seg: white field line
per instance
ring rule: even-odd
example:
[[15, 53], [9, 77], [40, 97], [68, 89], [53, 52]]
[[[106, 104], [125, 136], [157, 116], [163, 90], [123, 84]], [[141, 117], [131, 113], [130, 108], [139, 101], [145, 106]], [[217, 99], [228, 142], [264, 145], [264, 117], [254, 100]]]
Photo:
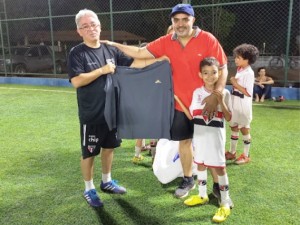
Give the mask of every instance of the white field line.
[[0, 89], [13, 90], [23, 90], [34, 91], [49, 92], [62, 93], [66, 93], [75, 94], [76, 92], [75, 90], [73, 91], [56, 90], [42, 89], [26, 88], [21, 88], [7, 87], [0, 87]]

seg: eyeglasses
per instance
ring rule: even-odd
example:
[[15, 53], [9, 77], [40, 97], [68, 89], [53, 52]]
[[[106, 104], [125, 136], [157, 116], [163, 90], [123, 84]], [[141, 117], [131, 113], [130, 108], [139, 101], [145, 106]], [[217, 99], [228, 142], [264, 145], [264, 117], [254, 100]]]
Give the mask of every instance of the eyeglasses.
[[85, 25], [79, 28], [80, 29], [84, 30], [85, 31], [91, 30], [91, 28], [95, 29], [101, 25], [99, 24], [95, 24], [93, 23], [89, 25]]

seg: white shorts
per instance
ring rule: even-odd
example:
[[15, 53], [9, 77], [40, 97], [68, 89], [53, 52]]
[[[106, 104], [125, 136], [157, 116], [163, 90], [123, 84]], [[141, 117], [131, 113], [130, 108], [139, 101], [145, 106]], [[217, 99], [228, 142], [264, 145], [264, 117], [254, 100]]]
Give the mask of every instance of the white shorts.
[[194, 150], [194, 163], [199, 164], [209, 167], [217, 167], [222, 168], [226, 167], [225, 150], [225, 143], [226, 139], [225, 128], [207, 127], [209, 126], [194, 125], [194, 136], [193, 140]]
[[250, 124], [240, 124], [236, 122], [230, 122], [229, 125], [230, 123], [230, 127], [238, 127], [239, 129], [243, 128], [247, 128], [250, 129]]
[[230, 125], [230, 127], [236, 127], [238, 126], [240, 128], [244, 127], [246, 128], [250, 128], [250, 124], [252, 120], [252, 98], [246, 97], [243, 99], [240, 98], [232, 95], [232, 106], [233, 108], [232, 113], [232, 117], [229, 123]]

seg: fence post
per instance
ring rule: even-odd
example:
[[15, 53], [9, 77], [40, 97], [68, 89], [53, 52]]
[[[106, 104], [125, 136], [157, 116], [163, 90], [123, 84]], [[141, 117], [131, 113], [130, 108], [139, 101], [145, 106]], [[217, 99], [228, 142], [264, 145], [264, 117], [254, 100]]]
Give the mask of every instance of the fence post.
[[54, 40], [53, 27], [52, 13], [51, 4], [51, 0], [48, 0], [49, 14], [50, 30], [51, 39], [52, 51], [52, 56], [53, 70], [53, 74], [56, 74], [56, 66], [55, 59], [56, 61], [55, 54]]
[[287, 75], [289, 67], [289, 56], [290, 42], [291, 30], [292, 16], [293, 4], [293, 0], [290, 0], [289, 11], [288, 23], [287, 36], [286, 47], [285, 60], [284, 77], [284, 87], [287, 87]]
[[110, 20], [111, 34], [111, 40], [114, 41], [114, 37], [113, 26], [113, 8], [112, 1], [114, 0], [110, 0]]

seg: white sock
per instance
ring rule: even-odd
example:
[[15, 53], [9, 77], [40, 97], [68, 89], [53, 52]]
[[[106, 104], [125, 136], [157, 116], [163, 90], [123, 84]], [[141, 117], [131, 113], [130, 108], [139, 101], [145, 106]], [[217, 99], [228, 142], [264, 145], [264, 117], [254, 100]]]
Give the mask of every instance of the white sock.
[[146, 145], [146, 140], [144, 139], [142, 139], [142, 147], [145, 147]]
[[206, 197], [207, 195], [207, 170], [203, 170], [205, 171], [197, 171], [198, 188], [199, 192], [199, 196], [202, 197]]
[[227, 172], [226, 174], [222, 176], [218, 176], [220, 190], [221, 198], [221, 205], [229, 207], [230, 206], [229, 203], [230, 199], [229, 194], [229, 182]]
[[93, 179], [89, 181], [84, 181], [85, 183], [85, 191], [88, 191], [92, 189], [95, 189], [94, 182], [93, 184]]
[[140, 157], [141, 155], [141, 148], [136, 146], [135, 147], [135, 157]]
[[249, 157], [250, 146], [251, 142], [251, 137], [249, 133], [248, 135], [244, 135], [243, 137], [244, 147], [244, 155], [248, 157]]
[[111, 173], [103, 174], [102, 172], [102, 179], [103, 183], [106, 183], [111, 181], [112, 180], [111, 177]]
[[156, 145], [156, 139], [151, 139], [150, 141], [150, 145], [155, 147]]
[[233, 155], [236, 151], [237, 145], [238, 144], [239, 132], [232, 132], [231, 135], [230, 147], [230, 151]]
[[151, 147], [151, 154], [153, 160], [155, 157], [156, 151], [156, 147]]

